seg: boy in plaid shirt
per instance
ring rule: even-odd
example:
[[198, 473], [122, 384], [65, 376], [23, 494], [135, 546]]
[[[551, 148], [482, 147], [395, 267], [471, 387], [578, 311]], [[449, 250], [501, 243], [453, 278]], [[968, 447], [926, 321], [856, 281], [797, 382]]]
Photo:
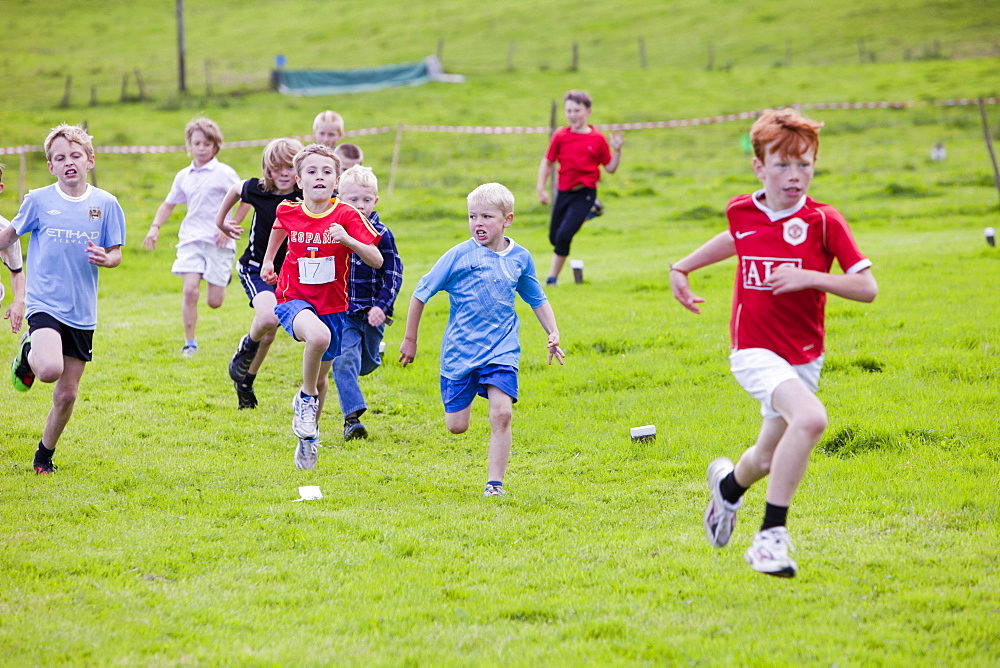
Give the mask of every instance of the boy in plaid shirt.
[[333, 376], [344, 417], [344, 439], [348, 440], [367, 437], [367, 430], [359, 418], [368, 409], [359, 384], [359, 377], [371, 373], [381, 365], [381, 347], [385, 326], [391, 324], [395, 299], [401, 287], [403, 267], [391, 232], [380, 220], [374, 208], [378, 201], [378, 181], [371, 168], [358, 165], [345, 170], [340, 179], [339, 200], [356, 207], [382, 237], [377, 245], [383, 259], [381, 268], [372, 268], [355, 255], [351, 255], [351, 271], [348, 286], [349, 307], [342, 328], [340, 353], [333, 361]]

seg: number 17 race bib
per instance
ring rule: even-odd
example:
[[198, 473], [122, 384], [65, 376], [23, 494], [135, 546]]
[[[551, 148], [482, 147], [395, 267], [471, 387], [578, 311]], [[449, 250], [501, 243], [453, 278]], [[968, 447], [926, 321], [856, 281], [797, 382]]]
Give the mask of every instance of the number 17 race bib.
[[335, 281], [335, 266], [334, 257], [328, 256], [315, 258], [303, 257], [298, 258], [299, 280], [301, 284], [315, 285], [320, 284], [330, 283]]

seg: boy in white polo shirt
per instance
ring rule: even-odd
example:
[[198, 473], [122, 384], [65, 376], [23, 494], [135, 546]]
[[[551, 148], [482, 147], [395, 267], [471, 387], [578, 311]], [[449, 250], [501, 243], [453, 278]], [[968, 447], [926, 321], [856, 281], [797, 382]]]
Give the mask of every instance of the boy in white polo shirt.
[[180, 225], [176, 259], [171, 272], [183, 278], [182, 316], [185, 338], [182, 355], [189, 358], [198, 351], [196, 336], [197, 310], [202, 279], [207, 283], [207, 305], [214, 309], [222, 306], [226, 287], [230, 281], [236, 248], [235, 241], [216, 227], [216, 216], [229, 189], [240, 180], [236, 171], [216, 158], [224, 139], [216, 123], [206, 118], [196, 118], [187, 124], [185, 132], [187, 148], [193, 160], [189, 166], [179, 171], [165, 200], [159, 207], [142, 245], [147, 250], [155, 249], [161, 227], [170, 217], [176, 204], [187, 204], [187, 213]]

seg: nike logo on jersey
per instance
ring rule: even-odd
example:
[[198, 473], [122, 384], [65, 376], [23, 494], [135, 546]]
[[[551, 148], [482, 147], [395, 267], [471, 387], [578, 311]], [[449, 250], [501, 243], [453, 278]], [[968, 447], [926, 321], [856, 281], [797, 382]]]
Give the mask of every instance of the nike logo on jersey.
[[750, 235], [754, 234], [757, 230], [751, 230], [753, 231], [739, 232], [735, 232], [735, 235], [734, 235], [736, 239], [742, 239]]

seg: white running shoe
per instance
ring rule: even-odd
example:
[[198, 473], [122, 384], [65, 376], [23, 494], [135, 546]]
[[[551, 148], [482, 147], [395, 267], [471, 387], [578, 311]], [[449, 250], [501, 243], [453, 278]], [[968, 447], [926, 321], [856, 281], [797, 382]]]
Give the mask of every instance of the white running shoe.
[[735, 468], [733, 463], [730, 459], [722, 457], [712, 461], [707, 470], [707, 475], [710, 492], [710, 500], [704, 515], [704, 527], [707, 539], [713, 547], [720, 548], [728, 544], [732, 535], [736, 522], [737, 511], [742, 504], [742, 498], [734, 504], [728, 502], [723, 498], [720, 487], [721, 481]]
[[486, 497], [501, 496], [507, 493], [502, 485], [496, 485], [486, 484], [483, 496]]
[[306, 396], [302, 396], [301, 392], [297, 391], [292, 403], [293, 414], [292, 429], [295, 435], [301, 439], [308, 439], [313, 440], [318, 438], [318, 430], [316, 422], [316, 418], [318, 410], [318, 397]]
[[316, 465], [318, 457], [318, 439], [304, 439], [300, 438], [295, 451], [295, 456], [294, 460], [296, 468], [302, 470], [312, 470]]
[[752, 543], [745, 554], [745, 559], [750, 566], [758, 572], [778, 577], [790, 578], [795, 576], [797, 572], [797, 563], [789, 557], [788, 552], [794, 551], [786, 527], [778, 526], [756, 533]]

